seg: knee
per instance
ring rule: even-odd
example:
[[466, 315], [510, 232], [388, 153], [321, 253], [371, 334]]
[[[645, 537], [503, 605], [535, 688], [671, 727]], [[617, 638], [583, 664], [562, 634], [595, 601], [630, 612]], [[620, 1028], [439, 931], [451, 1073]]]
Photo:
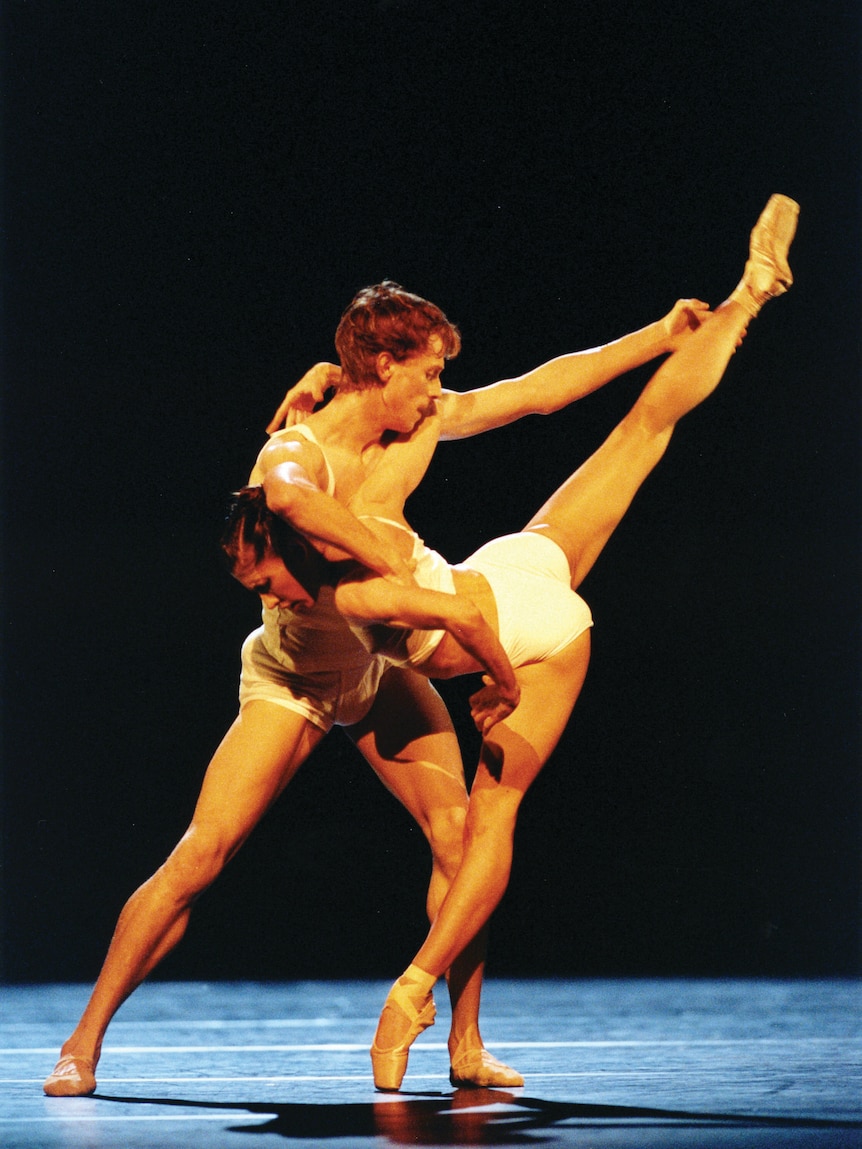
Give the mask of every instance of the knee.
[[217, 835], [192, 825], [171, 853], [157, 874], [162, 884], [178, 902], [191, 902], [211, 884], [221, 872], [234, 851]]
[[486, 839], [501, 841], [513, 838], [519, 809], [523, 794], [509, 787], [498, 787], [493, 790], [474, 790], [471, 796], [465, 824], [464, 839], [466, 845], [477, 844]]
[[439, 809], [428, 817], [427, 835], [435, 862], [447, 872], [455, 872], [462, 861], [466, 813], [465, 807], [458, 805]]

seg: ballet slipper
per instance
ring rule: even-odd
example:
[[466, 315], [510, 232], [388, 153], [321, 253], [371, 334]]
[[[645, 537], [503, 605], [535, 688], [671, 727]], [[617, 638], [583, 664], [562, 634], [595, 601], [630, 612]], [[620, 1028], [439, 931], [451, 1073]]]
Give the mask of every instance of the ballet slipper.
[[460, 1041], [451, 1059], [450, 1082], [455, 1088], [510, 1088], [524, 1085], [524, 1079], [522, 1075], [496, 1058], [481, 1045], [474, 1045], [469, 1048], [465, 1048], [470, 1036], [469, 1031]]
[[407, 1068], [409, 1046], [423, 1030], [434, 1024], [436, 1009], [431, 991], [420, 997], [418, 1003], [414, 998], [417, 988], [416, 984], [405, 984], [399, 980], [394, 983], [388, 995], [382, 1012], [395, 1008], [409, 1025], [399, 1044], [389, 1049], [382, 1049], [378, 1044], [376, 1034], [370, 1051], [375, 1085], [377, 1089], [385, 1091], [398, 1091]]
[[95, 1059], [66, 1055], [59, 1059], [52, 1072], [43, 1084], [43, 1091], [50, 1096], [88, 1096], [96, 1091], [95, 1067]]
[[730, 298], [741, 305], [752, 316], [756, 316], [766, 301], [786, 292], [793, 283], [793, 277], [788, 261], [789, 249], [795, 234], [799, 212], [799, 204], [786, 196], [775, 193], [769, 200], [751, 233], [749, 256], [742, 279]]

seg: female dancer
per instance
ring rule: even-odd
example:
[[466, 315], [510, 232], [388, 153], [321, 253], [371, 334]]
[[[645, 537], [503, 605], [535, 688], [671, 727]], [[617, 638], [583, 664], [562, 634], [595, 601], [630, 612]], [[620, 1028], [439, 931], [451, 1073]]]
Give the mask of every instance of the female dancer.
[[[576, 592], [642, 484], [666, 450], [677, 421], [715, 390], [750, 321], [767, 299], [784, 292], [793, 282], [786, 256], [795, 231], [799, 206], [784, 196], [773, 196], [752, 233], [750, 256], [740, 285], [691, 338], [658, 369], [633, 407], [600, 448], [550, 497], [520, 533], [490, 542], [459, 567], [450, 567], [421, 543], [402, 518], [401, 488], [425, 462], [421, 433], [390, 455], [350, 505], [356, 515], [400, 545], [416, 565], [417, 588], [406, 586], [342, 565], [324, 567], [315, 551], [283, 533], [284, 525], [267, 512], [261, 491], [246, 490], [236, 507], [226, 544], [235, 577], [268, 601], [313, 604], [322, 585], [335, 585], [335, 606], [356, 626], [370, 648], [429, 677], [445, 677], [485, 670], [484, 687], [470, 700], [473, 717], [484, 738], [468, 809], [462, 863], [419, 952], [387, 996], [371, 1051], [375, 1083], [379, 1089], [399, 1089], [406, 1067], [410, 1043], [434, 1020], [433, 985], [489, 919], [508, 885], [516, 818], [523, 796], [556, 746], [582, 687], [589, 659], [590, 610]], [[455, 1050], [450, 1080], [460, 1085], [459, 1058]]]

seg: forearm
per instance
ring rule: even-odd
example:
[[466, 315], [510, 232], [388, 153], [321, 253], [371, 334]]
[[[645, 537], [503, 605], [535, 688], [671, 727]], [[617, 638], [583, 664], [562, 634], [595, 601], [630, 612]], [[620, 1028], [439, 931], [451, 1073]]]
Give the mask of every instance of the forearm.
[[482, 614], [472, 603], [459, 599], [459, 604], [463, 604], [463, 609], [456, 614], [450, 614], [442, 625], [465, 652], [481, 666], [493, 681], [502, 689], [509, 691], [517, 689], [516, 680], [511, 663], [496, 634]]
[[442, 427], [441, 437], [447, 439], [464, 438], [514, 421], [528, 414], [550, 414], [592, 393], [613, 379], [671, 350], [672, 346], [664, 319], [606, 345], [560, 356], [519, 377], [498, 382], [487, 387], [455, 395], [448, 393], [441, 407]]
[[534, 413], [549, 414], [597, 390], [610, 381], [654, 359], [671, 349], [663, 321], [657, 322], [603, 346], [560, 356], [522, 377], [528, 401]]
[[511, 664], [496, 634], [474, 602], [467, 597], [418, 587], [395, 586], [391, 582], [373, 578], [352, 578], [340, 582], [335, 593], [336, 608], [351, 622], [362, 624], [379, 624], [397, 629], [444, 630], [454, 639], [465, 655], [462, 661], [446, 656], [446, 671], [441, 676], [474, 672], [477, 664], [505, 691], [517, 690], [516, 681]]

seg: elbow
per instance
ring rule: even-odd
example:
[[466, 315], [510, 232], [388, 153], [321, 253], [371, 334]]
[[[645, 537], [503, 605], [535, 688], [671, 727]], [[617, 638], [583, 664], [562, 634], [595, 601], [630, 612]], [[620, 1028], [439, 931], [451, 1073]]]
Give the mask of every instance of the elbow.
[[457, 615], [450, 620], [450, 628], [454, 637], [458, 640], [468, 640], [487, 627], [487, 622], [477, 605], [471, 601], [462, 601], [459, 604]]
[[355, 585], [350, 583], [336, 585], [334, 592], [334, 602], [337, 612], [348, 618], [359, 619], [359, 603]]
[[369, 602], [361, 584], [356, 582], [344, 582], [337, 585], [334, 591], [334, 604], [338, 613], [351, 622], [362, 623], [379, 620], [373, 617], [373, 613], [369, 608]]
[[525, 414], [546, 415], [554, 413], [566, 405], [565, 399], [553, 395], [548, 388], [532, 385], [522, 389], [521, 399]]

